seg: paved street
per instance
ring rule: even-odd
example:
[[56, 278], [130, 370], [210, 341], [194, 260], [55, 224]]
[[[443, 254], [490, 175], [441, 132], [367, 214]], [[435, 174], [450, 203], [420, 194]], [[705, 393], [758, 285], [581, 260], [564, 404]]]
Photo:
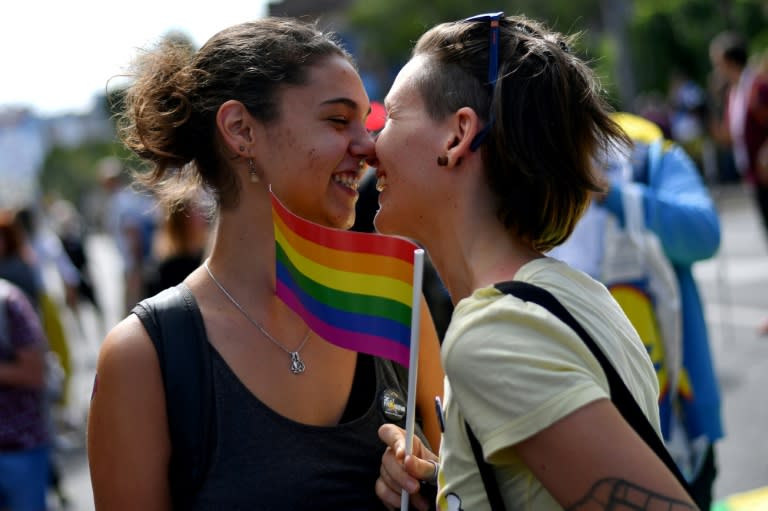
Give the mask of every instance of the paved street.
[[[768, 407], [764, 393], [768, 388], [768, 337], [759, 337], [755, 329], [761, 320], [768, 318], [768, 247], [750, 197], [742, 187], [731, 185], [714, 191], [723, 217], [723, 243], [718, 256], [712, 260], [701, 263], [695, 268], [707, 306], [716, 366], [722, 385], [725, 424], [727, 436], [718, 446], [720, 472], [715, 489], [715, 497], [719, 500], [733, 494], [768, 485]], [[105, 324], [112, 325], [121, 317], [119, 298], [121, 292], [117, 278], [115, 249], [105, 238], [97, 237], [90, 240], [88, 247], [93, 257], [95, 278], [106, 313]], [[77, 372], [73, 388], [78, 401], [71, 406], [73, 419], [84, 421], [92, 382], [97, 346], [104, 331], [92, 319], [84, 322], [89, 332], [72, 344]], [[70, 511], [93, 511], [93, 505], [83, 443], [84, 433], [81, 427], [67, 438], [69, 449], [64, 452], [64, 487], [71, 500]]]
[[768, 485], [768, 442], [765, 435], [768, 430], [768, 407], [764, 393], [768, 387], [768, 336], [760, 337], [755, 328], [768, 317], [768, 247], [753, 202], [741, 187], [730, 187], [715, 193], [722, 213], [723, 235], [720, 253], [715, 259], [700, 264], [694, 269], [706, 301], [716, 367], [720, 377], [726, 437], [718, 447], [720, 473], [715, 488], [717, 498]]
[[[113, 243], [104, 236], [94, 236], [88, 240], [87, 247], [98, 300], [102, 307], [102, 319], [92, 309], [84, 308], [81, 313], [81, 328], [70, 314], [65, 314], [64, 319], [70, 333], [71, 350], [75, 372], [71, 385], [71, 402], [67, 410], [75, 428], [64, 436], [64, 445], [61, 450], [60, 463], [62, 470], [64, 492], [69, 499], [68, 511], [94, 511], [85, 450], [85, 424], [98, 351], [98, 347], [108, 328], [118, 322], [122, 315], [122, 283], [119, 277], [120, 271], [116, 249]], [[49, 499], [52, 511], [60, 511], [55, 499]]]

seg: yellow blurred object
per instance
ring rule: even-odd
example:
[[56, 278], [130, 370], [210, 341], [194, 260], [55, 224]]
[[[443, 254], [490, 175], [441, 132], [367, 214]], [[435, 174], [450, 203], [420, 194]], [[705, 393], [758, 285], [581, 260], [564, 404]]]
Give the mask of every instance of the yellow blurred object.
[[768, 486], [748, 491], [731, 495], [713, 506], [713, 511], [764, 511], [768, 510]]
[[58, 306], [53, 298], [46, 293], [41, 293], [39, 300], [40, 310], [41, 322], [48, 341], [50, 350], [58, 356], [59, 362], [64, 373], [64, 378], [59, 403], [66, 404], [68, 400], [68, 389], [71, 376], [71, 360], [68, 343], [65, 330], [62, 323]]
[[623, 112], [617, 112], [612, 115], [613, 120], [619, 124], [632, 140], [645, 143], [650, 143], [658, 139], [663, 137], [663, 133], [660, 127], [656, 124], [649, 120], [631, 113]]

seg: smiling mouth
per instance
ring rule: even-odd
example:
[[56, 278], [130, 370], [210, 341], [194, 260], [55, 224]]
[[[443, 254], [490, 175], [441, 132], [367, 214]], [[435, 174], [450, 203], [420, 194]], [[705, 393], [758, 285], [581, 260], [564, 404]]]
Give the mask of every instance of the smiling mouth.
[[381, 192], [386, 188], [387, 184], [387, 179], [385, 174], [378, 174], [377, 176], [376, 187], [377, 192]]
[[357, 192], [360, 182], [360, 177], [356, 175], [344, 174], [336, 174], [332, 176], [333, 183], [334, 182]]

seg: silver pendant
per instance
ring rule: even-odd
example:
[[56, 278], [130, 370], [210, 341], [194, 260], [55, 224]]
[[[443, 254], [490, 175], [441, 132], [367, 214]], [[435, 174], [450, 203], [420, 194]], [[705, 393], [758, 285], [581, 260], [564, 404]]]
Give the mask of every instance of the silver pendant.
[[291, 360], [290, 371], [295, 375], [302, 374], [305, 370], [305, 365], [303, 361], [302, 361], [298, 352], [290, 352]]

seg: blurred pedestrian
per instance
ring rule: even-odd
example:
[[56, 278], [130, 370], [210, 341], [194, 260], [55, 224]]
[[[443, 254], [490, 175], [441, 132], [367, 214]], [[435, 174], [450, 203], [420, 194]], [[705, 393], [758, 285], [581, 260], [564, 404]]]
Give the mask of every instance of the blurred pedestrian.
[[32, 304], [22, 290], [5, 279], [0, 279], [0, 508], [12, 511], [43, 511], [47, 509], [46, 498], [49, 482], [50, 447], [48, 401], [45, 396], [45, 362], [47, 344], [38, 315]]
[[62, 246], [78, 273], [79, 279], [76, 291], [78, 301], [86, 301], [100, 314], [101, 306], [98, 300], [92, 280], [91, 269], [88, 253], [85, 246], [87, 230], [82, 216], [71, 202], [65, 199], [56, 199], [48, 208], [53, 230], [61, 241]]
[[679, 68], [671, 72], [668, 95], [670, 116], [670, 138], [679, 144], [696, 163], [696, 168], [701, 171], [704, 177], [709, 178], [714, 176], [716, 170], [709, 169], [709, 173], [703, 172], [714, 149], [707, 130], [709, 114], [707, 93], [704, 88], [693, 80], [688, 73]]
[[144, 279], [145, 290], [144, 296], [153, 296], [166, 289], [182, 282], [185, 278], [202, 264], [209, 242], [211, 230], [210, 217], [212, 213], [208, 200], [197, 194], [169, 208], [167, 215], [161, 221], [153, 240], [151, 261], [147, 267]]
[[144, 284], [143, 280], [146, 267], [149, 263], [151, 255], [151, 246], [158, 220], [157, 202], [149, 193], [128, 182], [129, 176], [122, 162], [117, 157], [106, 157], [98, 162], [98, 173], [102, 187], [107, 191], [106, 217], [105, 222], [107, 231], [115, 243], [121, 258], [124, 291], [123, 306], [129, 311], [143, 296]]
[[[730, 144], [736, 166], [743, 178], [752, 188], [768, 242], [768, 76], [757, 66], [750, 65], [747, 41], [740, 33], [725, 31], [717, 35], [710, 43], [710, 59], [716, 72], [724, 78], [728, 85], [728, 98], [724, 117], [719, 125], [714, 126], [713, 130], [719, 140]], [[758, 328], [761, 334], [768, 335], [768, 318]]]
[[23, 226], [19, 221], [15, 210], [0, 211], [0, 278], [10, 281], [24, 292], [36, 311], [40, 312], [40, 296], [42, 292], [42, 283], [39, 271], [26, 255], [27, 250], [25, 246], [26, 242], [25, 232]]
[[[651, 122], [628, 113], [620, 113], [614, 117], [635, 143], [631, 154], [616, 153], [603, 169], [609, 192], [593, 201], [567, 241], [548, 254], [562, 260], [606, 284], [633, 322], [654, 362], [661, 390], [659, 398], [661, 427], [666, 443], [690, 483], [697, 504], [703, 511], [711, 508], [716, 470], [715, 443], [723, 437], [719, 383], [713, 363], [704, 309], [692, 269], [695, 263], [714, 256], [720, 244], [720, 222], [715, 205], [695, 163], [679, 145], [663, 138], [662, 130]], [[657, 255], [671, 262], [674, 292], [664, 288], [666, 295], [677, 294], [674, 325], [679, 331], [671, 335], [664, 324], [668, 312], [659, 310], [667, 296], [659, 296], [653, 282], [652, 268], [638, 257], [655, 257], [647, 246], [658, 241], [662, 250]], [[645, 238], [636, 245], [626, 236], [608, 236], [613, 225], [630, 236], [643, 236], [643, 232], [651, 232], [655, 239]], [[631, 205], [634, 200], [640, 201], [641, 216], [637, 228], [628, 217], [634, 211]], [[626, 247], [608, 246], [612, 243], [624, 243]], [[635, 252], [629, 258], [623, 249]]]
[[715, 126], [714, 130], [719, 139], [730, 144], [736, 165], [746, 182], [754, 188], [755, 200], [768, 238], [768, 77], [750, 64], [746, 40], [740, 34], [728, 31], [718, 34], [710, 43], [710, 58], [715, 71], [725, 78], [728, 84], [728, 100], [721, 124]]

